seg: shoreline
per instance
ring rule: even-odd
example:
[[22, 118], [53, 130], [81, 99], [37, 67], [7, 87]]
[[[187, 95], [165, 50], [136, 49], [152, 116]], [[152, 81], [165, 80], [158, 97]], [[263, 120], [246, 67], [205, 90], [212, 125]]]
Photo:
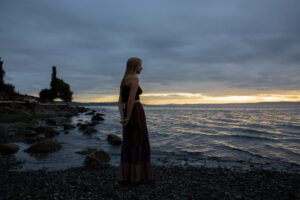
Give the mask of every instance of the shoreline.
[[145, 183], [137, 186], [127, 185], [118, 185], [117, 180], [118, 167], [109, 166], [99, 169], [88, 169], [81, 167], [55, 171], [40, 170], [23, 172], [0, 171], [0, 196], [4, 199], [237, 199], [273, 199], [300, 199], [300, 174], [273, 171], [259, 170], [240, 172], [222, 168], [189, 167], [167, 166], [157, 166], [153, 165], [153, 172], [155, 183]]
[[[61, 170], [51, 170], [43, 169], [37, 170], [17, 171], [11, 170], [23, 164], [22, 161], [16, 159], [15, 155], [0, 155], [0, 200], [5, 199], [210, 199], [234, 199], [238, 200], [247, 199], [300, 199], [300, 173], [289, 171], [283, 171], [270, 169], [266, 169], [254, 165], [244, 169], [240, 168], [183, 165], [175, 165], [162, 161], [162, 165], [156, 165], [152, 163], [155, 183], [146, 183], [135, 187], [131, 185], [119, 185], [117, 182], [118, 167], [110, 164], [98, 169], [91, 169], [83, 167], [73, 167]], [[2, 127], [7, 135], [0, 135], [0, 143], [9, 142], [34, 142], [39, 140], [40, 133], [35, 132], [36, 128], [41, 125], [38, 121], [44, 121], [42, 126], [48, 126], [54, 123], [61, 127], [67, 127], [63, 119], [61, 122], [50, 120], [54, 117], [62, 117], [64, 120], [77, 115], [80, 113], [91, 112], [90, 108], [86, 107], [68, 106], [55, 104], [39, 105], [32, 103], [17, 105], [13, 103], [10, 107], [4, 106], [0, 107], [3, 110], [7, 109], [6, 114], [10, 114], [12, 118], [5, 118], [8, 122], [2, 121], [0, 125], [10, 125]], [[27, 136], [17, 134], [19, 131], [26, 129]], [[58, 135], [50, 131], [50, 138], [54, 138]], [[59, 134], [65, 134], [65, 129], [56, 133]], [[36, 140], [28, 140], [28, 137], [36, 138]], [[92, 117], [96, 113], [90, 113]], [[17, 128], [16, 124], [21, 124]], [[45, 138], [46, 137], [42, 137], [42, 142]]]

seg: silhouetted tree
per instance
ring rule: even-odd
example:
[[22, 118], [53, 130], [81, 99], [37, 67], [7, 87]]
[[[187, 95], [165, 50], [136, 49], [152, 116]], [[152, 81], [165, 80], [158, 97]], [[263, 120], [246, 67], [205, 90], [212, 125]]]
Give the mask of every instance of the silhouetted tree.
[[3, 69], [3, 61], [1, 60], [1, 56], [0, 59], [0, 85], [4, 85], [4, 81], [5, 71]]
[[45, 102], [48, 101], [52, 102], [54, 98], [54, 96], [51, 89], [44, 88], [46, 89], [41, 90], [39, 94], [41, 101]]
[[59, 98], [60, 98], [65, 102], [71, 102], [72, 100], [72, 96], [73, 92], [70, 89], [70, 88], [69, 84], [63, 82], [63, 79], [62, 82], [64, 84], [60, 85]]
[[3, 68], [3, 63], [4, 63], [1, 58], [0, 56], [0, 92], [4, 93], [6, 95], [8, 99], [11, 99], [14, 94], [15, 96], [15, 86], [14, 86], [11, 84], [6, 84], [4, 80], [5, 72]]
[[70, 89], [70, 85], [66, 83], [61, 79], [57, 78], [56, 68], [54, 65], [52, 68], [52, 75], [50, 85], [51, 88], [49, 89], [43, 89], [40, 93], [40, 97], [42, 101], [51, 101], [51, 103], [54, 99], [59, 98], [63, 100], [65, 102], [71, 102], [73, 93]]
[[51, 75], [52, 79], [51, 77], [50, 87], [53, 91], [57, 91], [59, 89], [58, 85], [57, 81], [58, 83], [56, 75], [57, 74], [56, 71], [56, 66], [53, 66], [52, 69], [52, 77]]

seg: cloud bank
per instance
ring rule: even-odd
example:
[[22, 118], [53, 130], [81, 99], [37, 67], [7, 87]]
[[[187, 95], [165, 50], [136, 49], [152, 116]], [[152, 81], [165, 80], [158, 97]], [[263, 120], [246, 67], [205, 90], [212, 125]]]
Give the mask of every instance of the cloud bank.
[[48, 87], [51, 75], [51, 69], [53, 65], [57, 66], [58, 75], [70, 84], [75, 94], [75, 98], [104, 98], [108, 95], [114, 95], [118, 93], [119, 83], [123, 75], [127, 57], [138, 56], [144, 60], [144, 69], [141, 75], [141, 86], [145, 93], [200, 93], [205, 95], [214, 96], [276, 93], [281, 94], [300, 89], [300, 28], [299, 24], [300, 14], [298, 10], [300, 2], [295, 0], [240, 1], [236, 0], [222, 1], [212, 0], [208, 1], [189, 1], [185, 2], [176, 0], [158, 1], [98, 1], [60, 0], [46, 1], [33, 0], [21, 1], [2, 1], [0, 9], [0, 55], [5, 62], [4, 66], [7, 73], [7, 82], [13, 83], [20, 92], [36, 94], [43, 88]]

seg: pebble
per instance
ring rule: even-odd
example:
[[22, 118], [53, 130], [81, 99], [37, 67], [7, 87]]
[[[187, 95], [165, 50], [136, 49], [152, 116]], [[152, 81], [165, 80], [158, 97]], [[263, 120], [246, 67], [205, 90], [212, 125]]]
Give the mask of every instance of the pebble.
[[108, 166], [102, 169], [92, 170], [81, 168], [71, 168], [66, 170], [52, 171], [41, 170], [35, 171], [20, 172], [4, 170], [0, 171], [0, 196], [4, 199], [36, 199], [114, 199], [198, 199], [253, 199], [278, 200], [290, 198], [295, 199], [300, 199], [300, 174], [274, 171], [257, 170], [246, 172], [239, 172], [221, 168], [216, 169], [210, 168], [186, 166], [187, 167], [173, 166], [153, 166], [153, 172], [155, 184], [145, 183], [137, 186], [127, 185], [118, 185], [117, 180], [118, 167]]

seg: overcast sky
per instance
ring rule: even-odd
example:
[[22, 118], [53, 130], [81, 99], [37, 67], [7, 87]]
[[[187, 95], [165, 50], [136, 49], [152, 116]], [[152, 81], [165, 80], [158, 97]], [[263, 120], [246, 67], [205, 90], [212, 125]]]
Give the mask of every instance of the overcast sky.
[[6, 82], [14, 84], [21, 93], [37, 94], [40, 90], [49, 86], [52, 65], [57, 66], [58, 76], [70, 84], [76, 99], [93, 99], [118, 94], [119, 83], [123, 75], [127, 58], [133, 56], [141, 57], [144, 62], [140, 83], [145, 95], [168, 93], [189, 93], [214, 97], [229, 95], [285, 94], [289, 92], [299, 96], [300, 80], [300, 0], [208, 0], [204, 1], [196, 0], [181, 1], [177, 0], [128, 1], [70, 0], [18, 0], [0, 0], [0, 55], [4, 61], [4, 67], [6, 71]]

